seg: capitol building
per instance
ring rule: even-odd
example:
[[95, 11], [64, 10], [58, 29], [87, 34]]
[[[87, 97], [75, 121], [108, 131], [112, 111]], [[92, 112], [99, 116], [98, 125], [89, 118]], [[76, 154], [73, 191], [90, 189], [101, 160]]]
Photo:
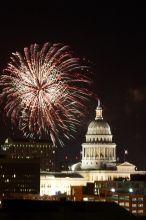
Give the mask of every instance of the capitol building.
[[[82, 160], [80, 164], [80, 169], [83, 170], [105, 170], [113, 168], [113, 170], [116, 166], [116, 144], [112, 142], [112, 135], [110, 127], [108, 123], [104, 121], [102, 114], [102, 109], [100, 105], [100, 101], [98, 101], [98, 105], [96, 109], [96, 115], [95, 120], [91, 121], [88, 127], [88, 129], [86, 135], [86, 142], [82, 144]], [[79, 169], [77, 167], [71, 168], [75, 169]]]
[[81, 160], [77, 163], [72, 165], [68, 171], [58, 172], [59, 173], [53, 172], [41, 172], [40, 181], [40, 195], [54, 195], [58, 193], [58, 192], [63, 193], [70, 195], [72, 186], [84, 186], [88, 183], [93, 183], [96, 181], [113, 181], [119, 178], [123, 178], [130, 181], [130, 174], [146, 174], [146, 172], [137, 170], [136, 166], [126, 161], [120, 164], [117, 163], [116, 156], [116, 145], [113, 141], [113, 137], [110, 126], [103, 118], [103, 110], [100, 104], [100, 101], [98, 101], [98, 105], [96, 109], [96, 114], [95, 119], [90, 122], [88, 126], [85, 141], [82, 145], [82, 156]]

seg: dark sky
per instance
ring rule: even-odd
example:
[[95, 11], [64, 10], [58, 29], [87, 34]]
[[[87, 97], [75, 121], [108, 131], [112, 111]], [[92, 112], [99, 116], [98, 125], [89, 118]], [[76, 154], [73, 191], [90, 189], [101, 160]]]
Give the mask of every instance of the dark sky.
[[[122, 162], [124, 149], [127, 149], [129, 153], [127, 159], [131, 162], [136, 164], [140, 168], [146, 169], [146, 161], [145, 157], [146, 153], [146, 78], [146, 27], [145, 8], [140, 8], [128, 10], [121, 10], [120, 7], [114, 8], [99, 8], [98, 6], [86, 4], [81, 6], [77, 5], [62, 4], [66, 1], [54, 2], [54, 4], [36, 3], [32, 5], [21, 2], [21, 6], [14, 1], [10, 4], [1, 5], [0, 22], [0, 72], [6, 66], [12, 52], [19, 51], [23, 51], [24, 47], [36, 42], [42, 44], [48, 41], [53, 42], [61, 42], [70, 45], [79, 56], [84, 57], [92, 62], [95, 73], [96, 83], [96, 94], [100, 97], [104, 110], [104, 118], [109, 122], [114, 136], [114, 140], [117, 144], [117, 152]], [[82, 137], [70, 144], [75, 154], [79, 151], [81, 142], [84, 140], [85, 127], [83, 131], [78, 132], [82, 134]], [[8, 135], [8, 130], [1, 121], [0, 130], [1, 139], [3, 139]], [[94, 119], [94, 111], [91, 116]], [[70, 152], [70, 147], [68, 147], [68, 152]]]

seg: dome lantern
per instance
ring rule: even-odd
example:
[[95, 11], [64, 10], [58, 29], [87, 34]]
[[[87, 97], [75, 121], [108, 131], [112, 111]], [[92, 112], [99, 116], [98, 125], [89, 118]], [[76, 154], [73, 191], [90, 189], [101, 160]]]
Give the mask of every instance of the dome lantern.
[[96, 109], [96, 115], [95, 120], [98, 120], [101, 119], [99, 120], [103, 119], [102, 112], [103, 111], [101, 105], [100, 104], [100, 100], [98, 98], [98, 105]]

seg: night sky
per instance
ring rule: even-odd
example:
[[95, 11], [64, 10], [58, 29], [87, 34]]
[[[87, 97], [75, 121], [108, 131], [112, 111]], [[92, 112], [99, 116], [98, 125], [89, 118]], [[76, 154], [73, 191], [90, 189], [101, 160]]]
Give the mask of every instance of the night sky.
[[[28, 4], [18, 5], [13, 0], [13, 4], [1, 5], [0, 22], [0, 72], [8, 64], [11, 53], [17, 51], [23, 52], [23, 48], [35, 42], [41, 44], [48, 42], [59, 42], [70, 45], [77, 55], [85, 58], [90, 61], [95, 73], [95, 89], [97, 94], [101, 100], [102, 105], [104, 109], [104, 117], [109, 123], [114, 137], [114, 141], [117, 145], [117, 155], [122, 163], [123, 157], [124, 149], [128, 150], [127, 160], [137, 165], [139, 169], [146, 169], [146, 93], [146, 37], [146, 28], [145, 9], [136, 8], [138, 9], [126, 10], [123, 11], [118, 8], [95, 8], [88, 5], [84, 6], [72, 5], [70, 6], [66, 4], [54, 2], [54, 5], [46, 4], [36, 4], [32, 6]], [[78, 133], [77, 139], [68, 144], [64, 150], [65, 154], [68, 154], [68, 161], [74, 155], [79, 154], [86, 130], [86, 128], [82, 128]], [[1, 114], [0, 135], [2, 141], [11, 133], [4, 125]], [[91, 120], [96, 116], [94, 110], [91, 114]]]

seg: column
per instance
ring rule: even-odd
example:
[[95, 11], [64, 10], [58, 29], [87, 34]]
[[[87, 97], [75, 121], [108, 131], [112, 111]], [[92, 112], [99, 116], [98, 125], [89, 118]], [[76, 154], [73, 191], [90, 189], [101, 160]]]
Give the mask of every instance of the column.
[[116, 159], [116, 148], [114, 146], [114, 159]]
[[93, 154], [95, 160], [96, 156], [96, 148], [94, 146], [94, 153], [93, 151], [94, 155]]
[[105, 156], [107, 160], [107, 148], [105, 148]]
[[110, 160], [112, 157], [112, 149], [110, 147]]
[[105, 146], [104, 148], [104, 160], [105, 158]]
[[100, 146], [99, 148], [99, 160], [100, 158]]
[[96, 149], [95, 147], [95, 159], [99, 158], [98, 157], [97, 147]]
[[86, 146], [86, 160], [88, 157], [88, 148]]

